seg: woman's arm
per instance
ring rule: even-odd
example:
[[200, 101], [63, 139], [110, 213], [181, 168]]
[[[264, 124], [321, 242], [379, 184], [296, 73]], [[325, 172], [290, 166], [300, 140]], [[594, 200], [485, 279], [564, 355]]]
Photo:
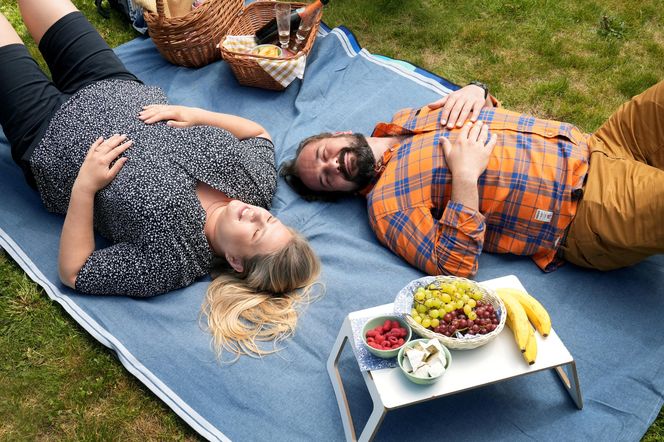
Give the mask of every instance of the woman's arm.
[[91, 253], [95, 250], [95, 243], [93, 229], [93, 213], [95, 192], [90, 192], [74, 184], [60, 239], [59, 260], [59, 273], [61, 281], [70, 288], [75, 288], [75, 281], [78, 273]]
[[[60, 278], [65, 285], [75, 289], [76, 277], [88, 258], [95, 249], [94, 232], [93, 228], [94, 200], [96, 193], [110, 183], [126, 162], [126, 157], [116, 158], [131, 146], [131, 140], [121, 144], [127, 137], [116, 135], [105, 141], [101, 137], [92, 144], [88, 152], [73, 186], [70, 201], [61, 235], [58, 261]], [[115, 163], [110, 165], [116, 159]]]
[[241, 140], [254, 137], [262, 137], [271, 140], [269, 133], [259, 124], [251, 120], [238, 116], [208, 111], [203, 109], [183, 106], [167, 105], [152, 105], [145, 106], [139, 116], [140, 119], [147, 124], [152, 124], [157, 122], [166, 120], [168, 125], [175, 127], [187, 127], [197, 125], [209, 125], [227, 130]]

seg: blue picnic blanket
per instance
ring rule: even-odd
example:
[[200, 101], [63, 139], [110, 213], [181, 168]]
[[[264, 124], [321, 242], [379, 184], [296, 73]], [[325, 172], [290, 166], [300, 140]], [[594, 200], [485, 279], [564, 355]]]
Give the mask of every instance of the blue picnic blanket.
[[[202, 280], [189, 287], [149, 299], [85, 296], [76, 293], [59, 283], [56, 262], [62, 217], [45, 212], [36, 193], [29, 188], [11, 159], [6, 139], [0, 136], [0, 244], [46, 292], [95, 338], [115, 351], [122, 364], [198, 432], [210, 440], [276, 440], [281, 441], [344, 440], [344, 433], [336, 400], [325, 364], [342, 321], [349, 312], [391, 302], [402, 287], [422, 274], [378, 244], [367, 223], [365, 203], [354, 197], [335, 203], [305, 203], [280, 180], [272, 212], [305, 234], [322, 259], [325, 296], [305, 309], [294, 337], [285, 342], [285, 350], [262, 359], [243, 358], [234, 365], [219, 364], [210, 348], [210, 337], [199, 326], [199, 313], [208, 280]], [[498, 440], [587, 440], [610, 441], [639, 440], [658, 414], [664, 397], [664, 256], [657, 256], [631, 268], [602, 274], [568, 265], [551, 274], [543, 274], [528, 258], [483, 254], [477, 280], [513, 274], [549, 309], [555, 329], [576, 360], [585, 408], [577, 411], [552, 370], [541, 372], [388, 413], [376, 439], [399, 441], [419, 439]], [[360, 48], [348, 30], [323, 29], [310, 55], [304, 81], [297, 81], [282, 93], [239, 86], [226, 62], [217, 62], [200, 69], [179, 68], [164, 61], [149, 38], [139, 38], [116, 49], [121, 58], [144, 82], [162, 87], [174, 103], [236, 114], [261, 122], [275, 138], [278, 163], [292, 156], [300, 139], [317, 132], [347, 130], [369, 133], [376, 122], [388, 120], [397, 109], [424, 105], [456, 87], [444, 80], [408, 64], [375, 56]], [[361, 429], [372, 411], [371, 400], [351, 350], [345, 350], [339, 363], [357, 428]]]

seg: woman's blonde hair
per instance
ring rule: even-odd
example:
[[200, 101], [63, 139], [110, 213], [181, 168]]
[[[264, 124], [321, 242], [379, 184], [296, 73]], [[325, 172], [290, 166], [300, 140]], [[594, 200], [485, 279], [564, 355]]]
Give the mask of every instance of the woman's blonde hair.
[[[237, 273], [227, 266], [219, 271], [223, 272], [214, 279], [208, 288], [202, 311], [207, 317], [207, 329], [212, 334], [215, 350], [220, 357], [224, 350], [235, 354], [234, 361], [242, 355], [247, 355], [257, 357], [277, 351], [276, 344], [294, 333], [298, 317], [297, 307], [310, 302], [312, 289], [320, 270], [320, 261], [305, 238], [296, 231], [289, 228], [293, 237], [285, 247], [271, 254], [254, 256], [245, 260], [243, 272]], [[260, 348], [258, 341], [274, 341], [274, 349], [266, 350]]]

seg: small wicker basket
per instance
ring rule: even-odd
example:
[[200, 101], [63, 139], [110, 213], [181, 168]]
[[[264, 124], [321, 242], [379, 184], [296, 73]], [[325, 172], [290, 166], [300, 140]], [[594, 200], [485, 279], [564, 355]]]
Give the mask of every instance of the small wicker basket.
[[[275, 80], [259, 65], [257, 60], [274, 58], [254, 54], [234, 52], [224, 48], [223, 41], [218, 45], [222, 57], [230, 66], [238, 82], [243, 85], [272, 90], [282, 90], [286, 88]], [[240, 14], [237, 19], [228, 30], [227, 35], [253, 35], [262, 26], [275, 17], [274, 6], [276, 2], [269, 0], [259, 0], [249, 5]], [[314, 22], [303, 46], [291, 59], [306, 56], [310, 51], [314, 43], [323, 13], [319, 12]], [[292, 10], [306, 5], [306, 3], [289, 2]]]
[[[477, 282], [464, 278], [452, 276], [430, 276], [415, 280], [402, 289], [397, 296], [395, 303], [395, 310], [398, 303], [401, 304], [401, 313], [416, 334], [426, 338], [438, 338], [446, 346], [451, 349], [462, 350], [466, 350], [473, 349], [486, 344], [497, 337], [504, 327], [506, 319], [506, 309], [501, 299], [496, 295], [494, 291], [478, 284]], [[482, 292], [482, 301], [491, 303], [497, 313], [499, 323], [493, 331], [483, 335], [468, 335], [461, 338], [451, 337], [436, 333], [431, 330], [424, 327], [413, 319], [410, 313], [414, 292], [419, 287], [425, 287], [431, 284], [439, 285], [452, 281], [466, 281]], [[407, 309], [407, 312], [402, 311]]]
[[164, 7], [165, 0], [156, 0], [157, 12], [144, 11], [144, 17], [149, 30], [149, 34], [162, 56], [171, 63], [188, 67], [201, 67], [219, 59], [219, 52], [216, 47], [222, 37], [235, 19], [243, 4], [243, 0], [207, 0], [187, 14], [179, 17], [166, 17]]

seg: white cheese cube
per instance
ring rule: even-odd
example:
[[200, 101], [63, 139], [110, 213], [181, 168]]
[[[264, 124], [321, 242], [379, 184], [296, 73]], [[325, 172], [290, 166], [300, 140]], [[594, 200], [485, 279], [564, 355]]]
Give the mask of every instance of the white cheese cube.
[[406, 372], [411, 373], [413, 372], [413, 368], [407, 357], [404, 357], [402, 360], [402, 365]]
[[443, 353], [442, 345], [441, 345], [439, 340], [437, 339], [430, 339], [426, 346], [428, 347], [433, 345], [438, 351], [438, 352]]
[[435, 358], [432, 362], [431, 360], [427, 366], [429, 376], [434, 377], [440, 376], [445, 370], [443, 360], [442, 362], [440, 358]]
[[429, 372], [429, 367], [426, 365], [424, 365], [420, 367], [413, 373], [414, 376], [425, 379], [430, 377]]
[[410, 349], [406, 351], [406, 355], [414, 371], [419, 368], [424, 365], [425, 353], [421, 351], [414, 349]]

